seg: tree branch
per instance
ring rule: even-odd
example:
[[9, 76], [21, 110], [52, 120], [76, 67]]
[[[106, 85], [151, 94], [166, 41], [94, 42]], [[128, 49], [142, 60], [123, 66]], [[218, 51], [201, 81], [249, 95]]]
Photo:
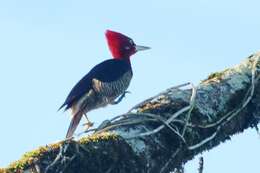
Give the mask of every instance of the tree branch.
[[[201, 82], [198, 86], [194, 86], [190, 83], [170, 88], [165, 91], [138, 104], [125, 114], [116, 117], [109, 121], [105, 120], [100, 127], [85, 133], [92, 133], [88, 137], [84, 137], [78, 141], [69, 140], [39, 148], [38, 150], [27, 153], [21, 160], [13, 163], [6, 169], [0, 169], [0, 172], [18, 172], [53, 173], [64, 172], [68, 173], [77, 172], [114, 173], [167, 173], [179, 168], [189, 160], [203, 151], [211, 149], [230, 138], [232, 135], [242, 131], [249, 127], [255, 127], [260, 119], [260, 52], [250, 56], [243, 62], [239, 65], [210, 75], [207, 79]], [[184, 89], [180, 89], [188, 84], [192, 88]]]

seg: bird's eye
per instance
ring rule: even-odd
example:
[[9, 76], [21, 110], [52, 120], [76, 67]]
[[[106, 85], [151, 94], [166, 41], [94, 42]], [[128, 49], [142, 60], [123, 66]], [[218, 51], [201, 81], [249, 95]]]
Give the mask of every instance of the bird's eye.
[[131, 48], [128, 46], [126, 46], [125, 49], [128, 50]]
[[133, 45], [134, 43], [132, 39], [129, 39], [129, 43]]

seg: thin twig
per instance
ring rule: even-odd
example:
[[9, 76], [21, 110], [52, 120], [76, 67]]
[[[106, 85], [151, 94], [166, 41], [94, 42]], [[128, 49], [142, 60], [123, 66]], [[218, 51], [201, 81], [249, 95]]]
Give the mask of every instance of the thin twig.
[[160, 116], [148, 113], [140, 113], [147, 116], [152, 116], [150, 117], [156, 118], [163, 124], [171, 130], [178, 136], [179, 136], [184, 143], [186, 143], [185, 139], [184, 138], [179, 132], [180, 131], [175, 130], [178, 128], [175, 129], [168, 123]]
[[171, 162], [176, 156], [180, 151], [180, 148], [178, 148], [171, 156], [167, 162], [165, 164], [160, 171], [160, 173], [163, 173], [168, 167]]
[[[251, 94], [247, 97], [246, 98], [246, 102], [245, 100], [243, 104], [242, 102], [242, 106], [236, 110], [234, 110], [230, 112], [225, 116], [223, 117], [227, 117], [226, 121], [224, 121], [221, 125], [217, 127], [216, 131], [209, 137], [205, 139], [197, 144], [188, 147], [189, 150], [193, 150], [199, 147], [212, 140], [217, 134], [221, 127], [231, 120], [237, 115], [241, 112], [241, 111], [251, 100], [254, 94], [255, 85], [255, 81], [256, 67], [260, 57], [260, 55], [258, 55], [258, 56], [254, 62], [252, 66], [251, 77], [251, 86], [248, 91], [249, 92], [246, 92]], [[229, 115], [228, 117], [226, 116]], [[246, 95], [248, 95], [247, 93]]]
[[[142, 137], [150, 135], [157, 133], [162, 130], [165, 126], [164, 124], [155, 129], [151, 131], [142, 133], [134, 136], [127, 137], [127, 139], [137, 138], [138, 137]], [[190, 108], [190, 106], [187, 106], [183, 108], [171, 116], [165, 123], [167, 124], [171, 123], [172, 120], [176, 118], [183, 113], [189, 110]]]
[[193, 150], [199, 147], [200, 147], [206, 143], [210, 141], [214, 138], [216, 137], [214, 136], [216, 136], [218, 131], [220, 130], [220, 126], [218, 126], [217, 130], [209, 137], [194, 145], [188, 147], [189, 150]]
[[[227, 119], [228, 122], [230, 120], [240, 112], [241, 112], [242, 108], [243, 110], [251, 100], [254, 94], [255, 86], [255, 81], [256, 69], [258, 61], [259, 61], [260, 55], [258, 55], [258, 56], [254, 62], [252, 66], [251, 75], [251, 86], [248, 91], [245, 97], [246, 101], [243, 102], [241, 106], [237, 109], [235, 109], [231, 111], [224, 116], [219, 120], [217, 122], [213, 123], [203, 126], [199, 126], [197, 127], [204, 128], [210, 128], [218, 125], [222, 123], [223, 120]], [[247, 94], [251, 93], [250, 94], [250, 95]]]
[[140, 120], [130, 121], [125, 123], [121, 123], [112, 125], [109, 126], [99, 130], [96, 132], [94, 133], [97, 134], [98, 134], [112, 129], [120, 126], [124, 126], [128, 125], [139, 124], [149, 121], [157, 121], [153, 119], [142, 119], [144, 120]]
[[[67, 168], [69, 165], [76, 158], [77, 155], [75, 154], [71, 157], [66, 159], [70, 161], [62, 167], [61, 167], [63, 169], [60, 171], [60, 173], [63, 173]], [[65, 160], [65, 159], [64, 159]], [[65, 162], [65, 161], [64, 162]]]
[[197, 89], [191, 82], [192, 90], [192, 94], [190, 100], [190, 107], [191, 105], [190, 109], [187, 114], [186, 121], [186, 122], [183, 129], [182, 136], [184, 137], [186, 130], [188, 124], [190, 119], [191, 113], [195, 105], [195, 101], [197, 90]]
[[204, 160], [203, 157], [200, 157], [199, 160], [199, 164], [198, 173], [203, 173], [204, 164]]
[[65, 143], [65, 145], [61, 144], [60, 146], [60, 150], [58, 154], [52, 163], [46, 167], [45, 172], [45, 173], [49, 173], [47, 172], [52, 169], [58, 162], [61, 158], [62, 160], [63, 155], [67, 150], [69, 146], [69, 143]]

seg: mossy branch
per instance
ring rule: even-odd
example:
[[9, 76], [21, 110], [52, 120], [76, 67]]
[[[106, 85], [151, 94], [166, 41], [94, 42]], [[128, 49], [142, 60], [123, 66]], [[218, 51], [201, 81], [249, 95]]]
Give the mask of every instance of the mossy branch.
[[179, 168], [189, 160], [202, 151], [209, 150], [230, 138], [234, 134], [241, 132], [249, 127], [255, 127], [258, 123], [260, 118], [260, 53], [256, 53], [237, 66], [210, 75], [207, 79], [202, 81], [198, 86], [194, 86], [190, 89], [180, 89], [183, 85], [171, 88], [137, 105], [125, 114], [108, 121], [97, 129], [95, 129], [94, 133], [77, 141], [70, 140], [48, 145], [27, 153], [19, 160], [11, 164], [8, 168], [0, 169], [0, 173], [4, 172], [21, 173], [25, 172], [42, 173], [56, 173], [60, 172], [71, 173], [83, 172], [98, 173], [159, 173], [167, 173]]

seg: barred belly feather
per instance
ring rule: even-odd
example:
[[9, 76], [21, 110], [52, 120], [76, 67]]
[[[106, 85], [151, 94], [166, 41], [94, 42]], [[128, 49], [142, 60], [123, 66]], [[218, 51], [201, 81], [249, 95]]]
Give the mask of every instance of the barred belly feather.
[[72, 110], [74, 113], [79, 111], [88, 112], [94, 109], [98, 108], [103, 107], [111, 103], [119, 96], [124, 93], [124, 92], [128, 87], [130, 83], [132, 76], [132, 71], [128, 71], [123, 75], [118, 80], [110, 82], [101, 82], [100, 80], [94, 79], [92, 80], [92, 84], [93, 88], [80, 99], [77, 103], [72, 106]]
[[98, 95], [98, 96], [113, 100], [117, 97], [121, 95], [128, 87], [130, 83], [132, 76], [132, 71], [127, 71], [126, 73], [121, 76], [118, 80], [110, 82], [102, 82], [96, 79], [93, 79], [93, 87], [95, 91]]

